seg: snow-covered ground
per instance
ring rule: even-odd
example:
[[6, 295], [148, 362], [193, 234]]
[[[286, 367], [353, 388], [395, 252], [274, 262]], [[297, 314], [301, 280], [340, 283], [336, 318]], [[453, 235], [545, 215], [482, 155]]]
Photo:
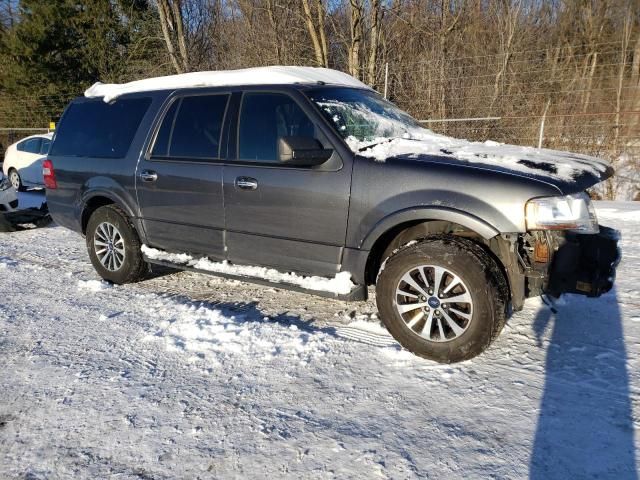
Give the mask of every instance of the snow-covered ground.
[[498, 340], [485, 354], [469, 362], [444, 367], [402, 352], [376, 321], [374, 303], [351, 304], [184, 272], [165, 275], [134, 285], [112, 287], [100, 281], [90, 266], [82, 238], [57, 226], [0, 235], [0, 478], [148, 478], [526, 478], [637, 478], [640, 417], [640, 204], [598, 203], [600, 222], [623, 230], [623, 255], [616, 289], [596, 301], [571, 295], [560, 302], [556, 316], [536, 298], [512, 318]]

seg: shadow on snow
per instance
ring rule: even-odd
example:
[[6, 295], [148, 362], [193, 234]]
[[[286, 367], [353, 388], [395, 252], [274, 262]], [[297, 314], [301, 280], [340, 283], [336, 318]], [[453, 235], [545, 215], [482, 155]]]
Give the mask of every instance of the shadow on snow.
[[530, 463], [530, 479], [604, 478], [637, 479], [631, 399], [621, 314], [615, 290], [596, 301], [569, 295], [567, 304], [555, 315], [546, 307], [537, 314], [533, 326], [539, 345], [546, 329], [551, 327], [552, 333], [546, 354], [545, 383]]

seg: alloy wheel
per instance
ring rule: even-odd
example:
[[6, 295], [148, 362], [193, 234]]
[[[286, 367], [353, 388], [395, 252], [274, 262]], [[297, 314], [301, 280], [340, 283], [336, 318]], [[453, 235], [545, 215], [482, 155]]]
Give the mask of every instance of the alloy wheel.
[[109, 271], [118, 271], [122, 266], [125, 259], [125, 247], [123, 238], [119, 230], [112, 224], [108, 222], [102, 222], [96, 228], [94, 236], [94, 247], [96, 255], [101, 264]]
[[404, 321], [406, 326], [412, 333], [432, 342], [446, 342], [456, 339], [466, 331], [472, 319], [473, 313], [473, 302], [468, 288], [462, 279], [455, 273], [443, 267], [432, 265], [422, 265], [413, 268], [405, 273], [398, 282], [396, 289], [395, 305], [398, 313]]
[[12, 185], [16, 191], [18, 191], [20, 187], [20, 178], [18, 173], [14, 170], [13, 169], [10, 173], [9, 178]]

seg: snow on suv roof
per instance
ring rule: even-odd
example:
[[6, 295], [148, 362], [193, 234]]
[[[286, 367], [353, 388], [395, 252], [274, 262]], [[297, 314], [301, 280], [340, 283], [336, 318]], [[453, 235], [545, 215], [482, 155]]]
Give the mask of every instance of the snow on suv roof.
[[241, 86], [242, 85], [272, 85], [310, 83], [322, 83], [369, 89], [371, 88], [348, 74], [331, 69], [325, 68], [290, 66], [268, 66], [234, 70], [193, 72], [182, 74], [144, 79], [122, 84], [105, 84], [98, 82], [85, 91], [85, 97], [103, 97], [105, 102], [109, 102], [124, 94], [157, 90], [202, 87]]

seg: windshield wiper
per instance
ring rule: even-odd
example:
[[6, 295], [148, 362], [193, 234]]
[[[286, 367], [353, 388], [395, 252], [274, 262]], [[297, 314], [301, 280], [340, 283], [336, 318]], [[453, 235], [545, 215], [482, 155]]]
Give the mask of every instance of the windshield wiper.
[[359, 147], [358, 152], [361, 152], [381, 144], [388, 143], [392, 141], [397, 139], [401, 140], [405, 140], [420, 141], [420, 139], [410, 137], [400, 136], [396, 136], [394, 137], [389, 137], [382, 140], [360, 148]]
[[362, 152], [366, 150], [385, 143], [388, 143], [396, 139], [400, 139], [403, 137], [390, 137], [385, 139], [378, 142], [373, 143], [358, 149], [358, 152]]

